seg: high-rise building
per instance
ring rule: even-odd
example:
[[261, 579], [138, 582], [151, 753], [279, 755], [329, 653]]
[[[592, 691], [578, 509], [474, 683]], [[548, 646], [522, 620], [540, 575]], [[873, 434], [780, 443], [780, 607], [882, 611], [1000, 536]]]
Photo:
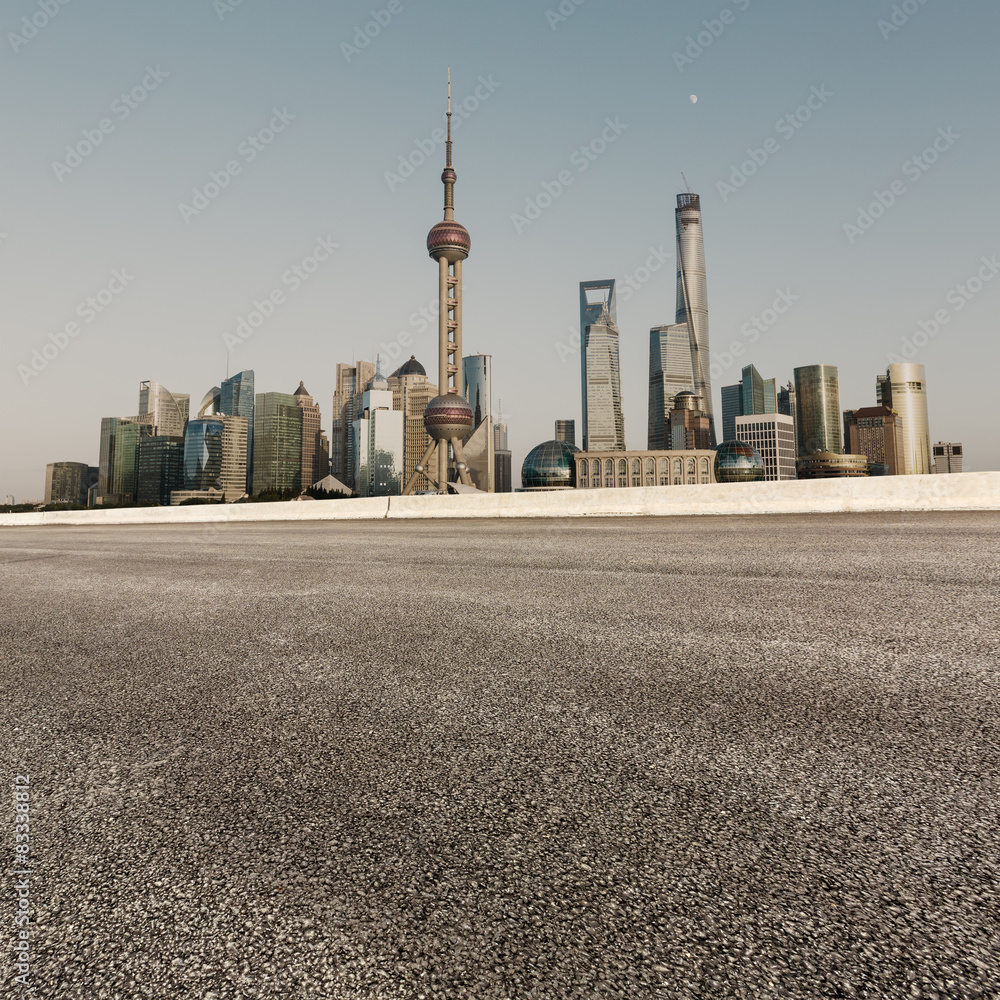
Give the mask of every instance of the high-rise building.
[[184, 488], [184, 460], [185, 438], [176, 436], [153, 435], [140, 438], [139, 446], [137, 500], [141, 504], [170, 505], [171, 493]]
[[353, 424], [361, 410], [363, 393], [375, 374], [375, 363], [366, 361], [360, 361], [351, 365], [339, 363], [336, 370], [336, 389], [333, 397], [329, 451], [331, 462], [331, 474], [346, 485], [354, 487], [355, 475], [355, 462], [353, 452]]
[[711, 427], [708, 415], [705, 411], [700, 396], [689, 389], [676, 394], [673, 407], [670, 414], [669, 439], [670, 448], [664, 450], [685, 451], [711, 449]]
[[932, 446], [933, 462], [933, 473], [940, 474], [956, 474], [962, 472], [962, 456], [963, 448], [961, 443], [952, 443], [938, 442]]
[[686, 324], [652, 327], [650, 333], [647, 445], [650, 450], [662, 450], [670, 448], [669, 433], [670, 413], [674, 406], [674, 400], [679, 391], [694, 390], [694, 376], [692, 366], [692, 354], [689, 329]]
[[299, 385], [294, 394], [297, 403], [302, 410], [302, 480], [303, 488], [307, 488], [330, 474], [329, 454], [325, 435], [321, 428], [320, 408], [306, 390], [301, 380]]
[[625, 439], [620, 376], [619, 331], [616, 320], [615, 280], [580, 282], [581, 362], [582, 388], [583, 450], [625, 450]]
[[555, 440], [562, 441], [575, 445], [575, 420], [571, 419], [557, 419], [555, 422]]
[[736, 440], [736, 417], [769, 414], [779, 412], [775, 379], [763, 379], [753, 364], [742, 368], [741, 381], [731, 386], [725, 386], [721, 388], [723, 437], [724, 441]]
[[158, 382], [148, 380], [140, 382], [138, 414], [149, 416], [154, 429], [152, 433], [165, 436], [183, 436], [190, 411], [190, 398], [188, 394], [171, 393]]
[[794, 384], [793, 382], [789, 382], [777, 392], [777, 412], [792, 417], [793, 423], [793, 430], [795, 438], [795, 444], [796, 456], [798, 453], [798, 433], [796, 421], [796, 398]]
[[361, 414], [352, 427], [355, 440], [353, 449], [357, 462], [356, 493], [361, 497], [398, 495], [401, 491], [403, 467], [404, 417], [402, 412], [394, 409], [393, 392], [378, 370], [362, 396]]
[[867, 456], [869, 475], [873, 476], [902, 474], [903, 461], [898, 416], [884, 405], [853, 410], [846, 410], [843, 415], [844, 429], [844, 445], [849, 453], [859, 454]]
[[252, 462], [255, 388], [255, 376], [253, 370], [244, 370], [222, 382], [220, 389], [219, 412], [224, 415], [243, 417], [247, 422], [247, 470], [245, 488], [246, 492], [250, 492], [252, 485]]
[[498, 421], [494, 426], [494, 461], [495, 465], [494, 486], [494, 491], [498, 493], [512, 493], [512, 455], [508, 446], [508, 433], [507, 424], [502, 420], [502, 412]]
[[429, 402], [424, 413], [425, 429], [432, 439], [405, 486], [403, 493], [412, 494], [420, 477], [426, 477], [440, 491], [447, 491], [450, 471], [449, 455], [454, 454], [454, 473], [463, 486], [473, 486], [462, 442], [473, 430], [474, 412], [461, 392], [459, 361], [462, 357], [463, 311], [462, 267], [471, 250], [471, 238], [467, 229], [454, 219], [454, 188], [457, 178], [452, 162], [450, 75], [449, 71], [446, 152], [446, 164], [441, 177], [444, 188], [444, 218], [429, 230], [426, 243], [428, 255], [438, 264], [438, 357], [439, 395]]
[[474, 430], [491, 415], [491, 355], [477, 354], [463, 358], [463, 392], [474, 413]]
[[471, 434], [464, 439], [463, 447], [470, 477], [475, 487], [485, 492], [495, 492], [495, 463], [491, 395], [491, 355], [477, 354], [463, 358], [463, 391], [465, 398], [474, 411], [474, 425]]
[[889, 365], [885, 376], [876, 376], [876, 394], [878, 403], [894, 411], [898, 415], [903, 461], [902, 474], [930, 474], [931, 464], [925, 370], [923, 365], [907, 362]]
[[141, 438], [153, 435], [154, 425], [150, 422], [127, 418], [118, 420], [114, 430], [113, 457], [109, 489], [110, 493], [110, 502], [121, 504], [135, 503], [137, 499], [139, 480], [139, 451]]
[[[402, 412], [404, 432], [403, 457], [403, 482], [407, 484], [414, 475], [414, 469], [432, 442], [424, 424], [423, 415], [428, 403], [438, 395], [438, 387], [429, 381], [424, 367], [413, 355], [388, 377], [387, 382], [393, 394], [393, 408]], [[427, 490], [431, 484], [426, 476], [417, 474], [414, 490]]]
[[701, 397], [710, 421], [713, 447], [717, 441], [712, 408], [707, 282], [702, 219], [699, 195], [689, 192], [678, 195], [675, 216], [677, 259], [677, 303], [675, 324], [684, 324], [688, 327], [694, 390]]
[[302, 470], [302, 409], [298, 404], [294, 395], [276, 392], [256, 394], [255, 405], [253, 494], [265, 492], [298, 493], [303, 489]]
[[86, 463], [68, 462], [57, 462], [46, 465], [46, 474], [44, 500], [45, 504], [56, 503], [65, 503], [85, 505], [87, 501], [90, 468]]
[[721, 391], [722, 415], [722, 426], [723, 442], [736, 441], [735, 420], [742, 415], [742, 384], [738, 383], [730, 386], [722, 386]]
[[735, 425], [735, 439], [752, 446], [764, 461], [765, 481], [796, 480], [796, 455], [792, 417], [783, 414], [768, 413], [736, 417]]
[[794, 377], [796, 401], [796, 418], [799, 457], [807, 457], [816, 452], [842, 453], [841, 415], [839, 389], [839, 374], [836, 366], [819, 364], [794, 368]]
[[245, 417], [220, 414], [189, 421], [184, 441], [184, 473], [182, 490], [187, 491], [222, 491], [227, 502], [234, 502], [246, 493], [246, 453], [247, 423]]

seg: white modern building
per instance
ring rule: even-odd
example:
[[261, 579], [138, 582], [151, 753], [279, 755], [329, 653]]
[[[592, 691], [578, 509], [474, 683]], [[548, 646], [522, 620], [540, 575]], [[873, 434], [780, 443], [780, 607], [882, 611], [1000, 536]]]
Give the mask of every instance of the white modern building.
[[963, 449], [961, 443], [954, 443], [938, 442], [932, 446], [933, 462], [932, 472], [936, 474], [953, 474], [962, 472], [962, 457]]
[[752, 446], [761, 456], [765, 465], [765, 481], [796, 480], [796, 452], [794, 422], [791, 416], [775, 413], [736, 416], [735, 421], [736, 439]]
[[352, 423], [353, 441], [353, 452], [356, 462], [356, 494], [360, 497], [399, 495], [402, 489], [403, 463], [403, 433], [404, 415], [402, 411], [393, 409], [393, 393], [380, 373], [376, 373], [363, 394], [360, 417]]

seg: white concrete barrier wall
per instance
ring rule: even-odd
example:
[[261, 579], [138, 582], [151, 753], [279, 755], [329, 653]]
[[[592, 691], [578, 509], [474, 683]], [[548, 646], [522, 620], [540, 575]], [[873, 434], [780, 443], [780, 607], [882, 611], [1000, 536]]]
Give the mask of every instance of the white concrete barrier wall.
[[824, 513], [875, 511], [925, 511], [1000, 510], [1000, 471], [943, 475], [905, 476], [742, 484], [723, 484], [480, 495], [423, 496], [251, 504], [210, 505], [0, 514], [0, 526], [150, 524], [274, 521], [456, 518], [492, 518]]

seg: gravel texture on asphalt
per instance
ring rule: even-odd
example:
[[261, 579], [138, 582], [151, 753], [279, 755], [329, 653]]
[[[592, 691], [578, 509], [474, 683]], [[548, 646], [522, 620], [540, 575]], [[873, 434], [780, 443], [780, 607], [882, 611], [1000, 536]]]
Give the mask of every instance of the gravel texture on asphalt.
[[[319, 998], [338, 1000], [637, 998], [992, 998], [1000, 997], [1000, 829], [998, 825], [1000, 514], [853, 515], [490, 522], [460, 521], [7, 529], [0, 531], [3, 597], [0, 733], [9, 776], [30, 775], [30, 974], [40, 1000]], [[0, 997], [17, 997], [9, 940], [15, 896], [5, 891]], [[3, 858], [15, 840], [10, 807]]]

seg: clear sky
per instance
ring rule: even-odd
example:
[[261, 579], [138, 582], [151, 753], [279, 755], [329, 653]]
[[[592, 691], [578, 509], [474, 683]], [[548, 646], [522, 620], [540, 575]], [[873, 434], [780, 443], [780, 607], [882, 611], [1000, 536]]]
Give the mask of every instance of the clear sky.
[[[182, 3], [16, 0], [0, 11], [0, 81], [6, 94], [0, 208], [3, 355], [0, 496], [41, 497], [48, 461], [98, 462], [100, 417], [136, 413], [139, 380], [153, 379], [197, 401], [230, 370], [255, 369], [257, 390], [293, 391], [301, 379], [320, 404], [327, 429], [337, 361], [413, 353], [434, 372], [435, 332], [418, 314], [436, 298], [436, 271], [423, 246], [427, 229], [440, 218], [444, 80], [450, 65], [455, 102], [466, 107], [455, 137], [457, 218], [472, 232], [473, 251], [466, 265], [465, 351], [493, 354], [494, 405], [501, 399], [516, 464], [566, 416], [579, 419], [578, 282], [609, 277], [644, 279], [619, 307], [626, 438], [630, 447], [645, 447], [649, 327], [674, 320], [674, 208], [682, 171], [703, 200], [715, 399], [746, 362], [785, 383], [799, 364], [837, 364], [843, 408], [873, 405], [875, 376], [905, 352], [926, 366], [932, 440], [964, 441], [967, 470], [1000, 469], [993, 394], [1000, 358], [996, 333], [1000, 296], [1000, 254], [996, 52], [1000, 15], [996, 0], [615, 0], [336, 0], [186, 0]], [[238, 322], [277, 289], [285, 298], [249, 338], [233, 342]], [[781, 291], [795, 298], [786, 313], [754, 338], [745, 328]], [[297, 287], [295, 274], [322, 239], [336, 246]], [[420, 163], [401, 178], [400, 157]]]

